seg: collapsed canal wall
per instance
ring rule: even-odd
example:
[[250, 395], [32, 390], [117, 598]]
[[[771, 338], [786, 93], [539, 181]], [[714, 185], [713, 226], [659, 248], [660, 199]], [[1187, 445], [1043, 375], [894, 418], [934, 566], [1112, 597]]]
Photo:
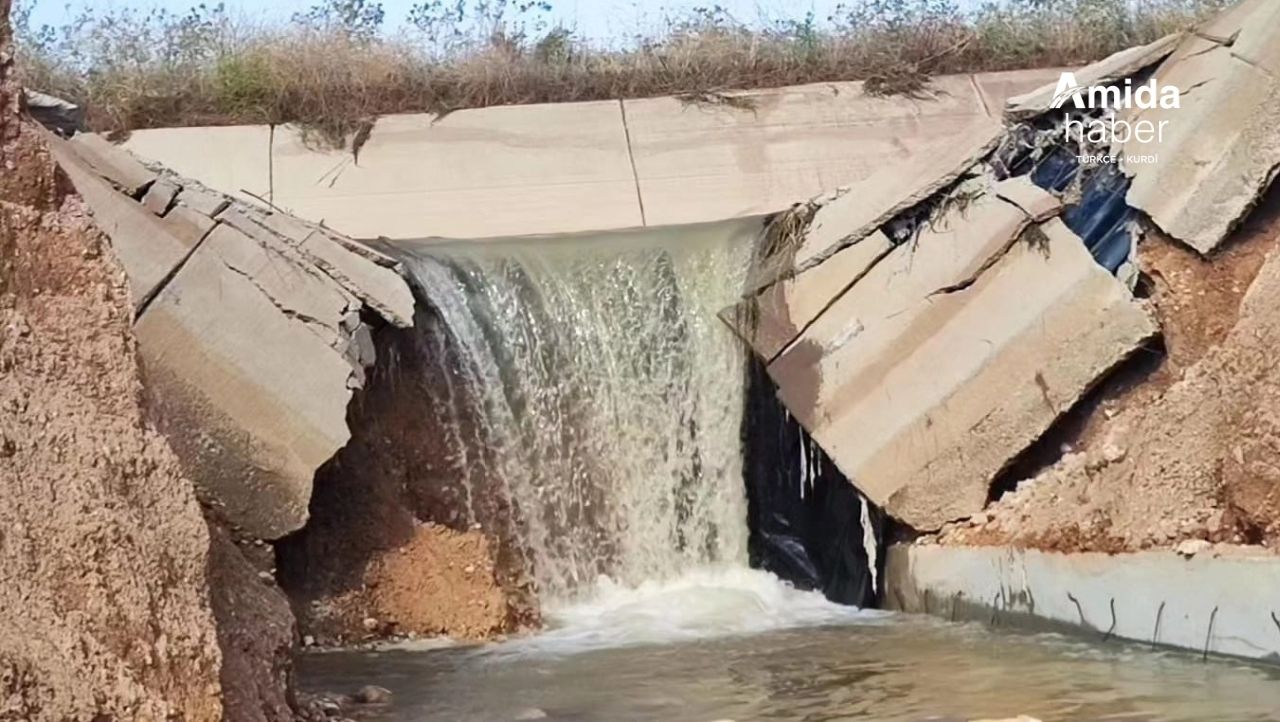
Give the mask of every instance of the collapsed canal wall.
[[[753, 349], [787, 411], [771, 405], [777, 445], [802, 460], [747, 454], [762, 485], [751, 501], [753, 560], [780, 571], [782, 544], [839, 545], [794, 577], [847, 602], [872, 598], [909, 611], [1041, 617], [1098, 634], [1269, 659], [1266, 605], [1192, 592], [1209, 583], [1233, 586], [1246, 576], [1259, 599], [1276, 589], [1270, 549], [1280, 533], [1274, 418], [1277, 281], [1272, 203], [1262, 202], [1280, 164], [1280, 145], [1266, 123], [1277, 108], [1274, 6], [1251, 0], [1196, 35], [1169, 39], [1080, 72], [1090, 82], [1111, 82], [1153, 69], [1191, 89], [1186, 126], [1213, 130], [1210, 144], [1176, 133], [1161, 150], [1177, 162], [1124, 175], [1080, 166], [1056, 128], [1037, 122], [1050, 103], [1043, 90], [1012, 101], [1004, 128], [989, 113], [891, 170], [770, 216], [743, 298], [720, 315]], [[215, 190], [144, 163], [95, 135], [59, 140], [17, 121], [18, 93], [5, 84], [4, 153], [15, 162], [3, 191], [3, 428], [1, 485], [12, 492], [0, 564], [16, 585], [0, 592], [0, 668], [14, 713], [37, 719], [93, 712], [131, 718], [286, 720], [307, 710], [290, 692], [290, 655], [303, 640], [351, 642], [405, 633], [486, 637], [533, 623], [530, 594], [496, 508], [490, 524], [460, 518], [443, 468], [414, 409], [430, 401], [434, 369], [418, 366], [436, 350], [414, 344], [426, 316], [396, 259], [320, 224], [298, 219], [239, 187]], [[880, 511], [830, 487], [847, 479], [895, 520], [897, 533], [917, 543], [892, 547], [884, 577], [867, 585], [846, 572], [881, 565], [863, 530], [880, 525]], [[770, 548], [768, 495], [790, 487], [831, 501], [796, 507]], [[356, 176], [356, 158], [295, 149], [308, 169]], [[1206, 549], [1215, 541], [1253, 546], [1249, 554]], [[643, 199], [637, 165], [620, 186]], [[1150, 592], [1122, 602], [1118, 591], [1150, 582]], [[692, 459], [687, 482], [699, 481], [701, 457]], [[461, 590], [450, 599], [422, 595], [442, 588]], [[52, 469], [34, 481], [14, 470]]]

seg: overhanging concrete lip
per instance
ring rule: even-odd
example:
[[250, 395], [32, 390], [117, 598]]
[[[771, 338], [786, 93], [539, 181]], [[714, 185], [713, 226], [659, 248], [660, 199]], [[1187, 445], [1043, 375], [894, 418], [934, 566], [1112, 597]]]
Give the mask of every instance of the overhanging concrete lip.
[[960, 620], [1074, 631], [1098, 639], [1122, 639], [1188, 650], [1200, 654], [1224, 655], [1280, 664], [1280, 630], [1276, 621], [1280, 605], [1280, 555], [1258, 547], [1217, 547], [1188, 558], [1166, 549], [1113, 555], [1094, 552], [1068, 554], [1018, 548], [894, 544], [887, 550], [884, 603], [887, 608]]

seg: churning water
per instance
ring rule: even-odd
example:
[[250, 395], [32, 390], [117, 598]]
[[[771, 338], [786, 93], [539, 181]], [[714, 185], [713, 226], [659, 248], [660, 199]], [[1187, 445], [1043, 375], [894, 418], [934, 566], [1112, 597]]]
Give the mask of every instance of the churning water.
[[741, 221], [642, 233], [433, 246], [410, 251], [405, 263], [436, 315], [449, 353], [441, 353], [438, 373], [451, 388], [432, 412], [454, 438], [450, 444], [469, 506], [496, 483], [514, 511], [514, 533], [544, 604], [554, 607], [596, 593], [602, 577], [627, 586], [670, 580], [691, 569], [713, 564], [745, 566], [747, 555], [746, 499], [742, 472], [741, 427], [745, 389], [743, 348], [715, 314], [739, 298], [759, 221]]

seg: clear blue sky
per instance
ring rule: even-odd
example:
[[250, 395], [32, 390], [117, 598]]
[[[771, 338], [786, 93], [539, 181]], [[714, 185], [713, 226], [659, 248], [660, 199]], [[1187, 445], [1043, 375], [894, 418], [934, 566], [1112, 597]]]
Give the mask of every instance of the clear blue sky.
[[[575, 28], [581, 37], [604, 42], [663, 27], [663, 16], [698, 6], [722, 5], [738, 20], [751, 23], [761, 18], [800, 17], [812, 9], [819, 20], [823, 20], [834, 11], [840, 0], [549, 0], [553, 6], [552, 20]], [[87, 5], [97, 8], [122, 7], [162, 7], [175, 11], [183, 11], [197, 4], [200, 0], [15, 0], [16, 4], [33, 3], [32, 26], [45, 24], [59, 25]], [[311, 7], [316, 0], [225, 0], [227, 7], [246, 16], [287, 20], [294, 12]], [[421, 0], [382, 0], [388, 25], [394, 27], [402, 22], [410, 7]], [[218, 0], [205, 0], [210, 6]]]

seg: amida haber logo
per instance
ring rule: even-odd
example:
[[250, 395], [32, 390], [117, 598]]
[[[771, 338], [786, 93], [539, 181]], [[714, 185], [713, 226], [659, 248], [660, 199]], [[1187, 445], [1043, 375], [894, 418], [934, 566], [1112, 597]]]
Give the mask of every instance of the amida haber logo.
[[[1155, 76], [1137, 84], [1130, 78], [1103, 85], [1081, 86], [1072, 72], [1062, 72], [1058, 81], [1050, 107], [1064, 111], [1065, 128], [1069, 136], [1077, 138], [1091, 147], [1107, 149], [1135, 141], [1140, 144], [1161, 143], [1170, 123], [1167, 119], [1154, 120], [1138, 118], [1138, 114], [1124, 112], [1135, 110], [1172, 110], [1181, 108], [1181, 92], [1177, 86], [1159, 84]], [[1156, 162], [1152, 156], [1135, 156], [1126, 160], [1137, 163]], [[1114, 160], [1109, 155], [1095, 160]]]

